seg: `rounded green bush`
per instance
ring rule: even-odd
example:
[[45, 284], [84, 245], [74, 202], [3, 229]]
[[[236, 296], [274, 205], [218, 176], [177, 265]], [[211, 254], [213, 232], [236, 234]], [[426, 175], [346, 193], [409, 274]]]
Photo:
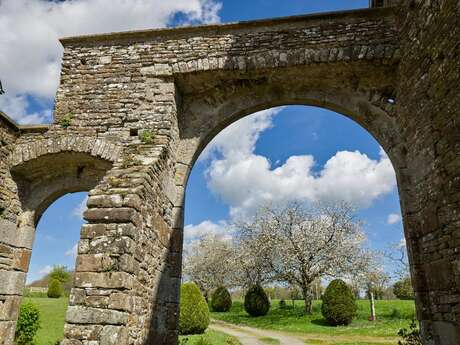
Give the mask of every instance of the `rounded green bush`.
[[398, 299], [407, 300], [415, 299], [414, 298], [414, 293], [411, 281], [412, 280], [408, 277], [396, 282], [393, 286], [393, 292]]
[[48, 296], [50, 298], [60, 298], [63, 294], [64, 291], [62, 285], [60, 281], [56, 279], [51, 279], [48, 285], [47, 297]]
[[322, 306], [321, 310], [323, 315], [329, 324], [334, 326], [341, 325], [348, 325], [356, 315], [357, 311], [357, 307], [355, 297], [349, 286], [344, 281], [337, 279], [331, 282], [326, 289], [322, 299]]
[[263, 289], [260, 285], [253, 285], [247, 292], [244, 299], [244, 308], [248, 314], [255, 317], [260, 316], [266, 315], [270, 308], [270, 302], [267, 295]]
[[217, 312], [225, 312], [229, 311], [232, 305], [232, 301], [231, 296], [229, 292], [225, 287], [221, 286], [216, 289], [213, 293], [211, 297], [211, 303], [210, 303], [212, 311]]
[[179, 332], [181, 335], [202, 334], [206, 330], [209, 325], [210, 319], [208, 306], [198, 287], [193, 283], [189, 282], [182, 285], [181, 288], [180, 305], [179, 328]]
[[40, 327], [40, 313], [38, 307], [31, 303], [25, 303], [21, 305], [19, 317], [17, 323], [15, 335], [15, 345], [34, 345], [34, 338], [37, 332]]

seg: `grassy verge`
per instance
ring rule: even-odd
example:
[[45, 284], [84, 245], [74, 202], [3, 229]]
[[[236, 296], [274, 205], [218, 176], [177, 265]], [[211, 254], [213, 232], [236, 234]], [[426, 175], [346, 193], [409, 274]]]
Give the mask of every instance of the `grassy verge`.
[[358, 300], [358, 315], [351, 325], [347, 326], [332, 327], [327, 324], [321, 314], [321, 301], [314, 301], [313, 310], [313, 315], [305, 315], [302, 301], [297, 301], [293, 307], [288, 301], [288, 306], [284, 309], [279, 308], [279, 301], [273, 300], [271, 309], [268, 314], [262, 317], [251, 317], [245, 312], [241, 301], [235, 301], [230, 311], [226, 313], [212, 313], [212, 318], [236, 324], [241, 324], [259, 328], [277, 330], [291, 332], [299, 332], [308, 334], [353, 336], [382, 337], [396, 338], [398, 330], [403, 327], [407, 327], [415, 316], [415, 307], [413, 301], [403, 301], [399, 300], [383, 301], [376, 301], [376, 307], [377, 321], [373, 322], [368, 321], [369, 313], [369, 302], [364, 300]]
[[240, 345], [240, 342], [235, 338], [226, 334], [212, 330], [207, 330], [204, 335], [200, 335], [182, 336], [179, 337], [179, 344], [182, 345], [202, 345], [200, 344], [207, 345]]

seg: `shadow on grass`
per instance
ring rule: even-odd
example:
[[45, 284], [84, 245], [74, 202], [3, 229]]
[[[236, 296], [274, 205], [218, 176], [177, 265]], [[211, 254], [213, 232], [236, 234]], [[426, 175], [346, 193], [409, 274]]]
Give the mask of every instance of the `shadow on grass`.
[[319, 319], [313, 319], [312, 318], [311, 323], [321, 326], [334, 328], [335, 327], [329, 324], [328, 323], [326, 319], [322, 318], [317, 318]]

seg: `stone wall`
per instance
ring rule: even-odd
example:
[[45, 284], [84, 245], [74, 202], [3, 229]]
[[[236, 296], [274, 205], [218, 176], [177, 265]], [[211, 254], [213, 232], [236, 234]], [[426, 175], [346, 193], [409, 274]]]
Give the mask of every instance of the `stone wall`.
[[400, 17], [402, 58], [399, 70], [398, 109], [407, 145], [407, 159], [406, 178], [401, 185], [401, 201], [405, 216], [405, 233], [412, 255], [412, 271], [416, 292], [418, 317], [421, 321], [426, 344], [460, 344], [460, 338], [460, 211], [460, 96], [458, 92], [460, 81], [460, 5], [458, 1], [441, 0], [437, 1], [407, 1], [401, 9]]

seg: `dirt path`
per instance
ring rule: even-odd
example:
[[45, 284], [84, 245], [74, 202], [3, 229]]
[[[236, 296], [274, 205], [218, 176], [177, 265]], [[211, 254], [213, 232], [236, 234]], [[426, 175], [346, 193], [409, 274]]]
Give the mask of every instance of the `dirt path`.
[[305, 345], [309, 343], [309, 341], [315, 342], [319, 341], [327, 343], [331, 343], [342, 342], [346, 343], [359, 342], [364, 342], [377, 345], [390, 344], [397, 344], [397, 337], [379, 337], [351, 335], [337, 335], [317, 334], [295, 333], [290, 333], [279, 331], [275, 331], [255, 328], [227, 323], [219, 320], [212, 320], [210, 328], [236, 337], [244, 345], [267, 345], [261, 338], [270, 338], [277, 339], [280, 343], [280, 345]]
[[277, 339], [280, 343], [280, 345], [307, 345], [299, 337], [293, 336], [278, 332], [272, 331], [253, 328], [245, 326], [234, 325], [220, 321], [213, 320], [210, 328], [230, 335], [235, 337], [244, 345], [267, 345], [260, 338], [270, 338]]

